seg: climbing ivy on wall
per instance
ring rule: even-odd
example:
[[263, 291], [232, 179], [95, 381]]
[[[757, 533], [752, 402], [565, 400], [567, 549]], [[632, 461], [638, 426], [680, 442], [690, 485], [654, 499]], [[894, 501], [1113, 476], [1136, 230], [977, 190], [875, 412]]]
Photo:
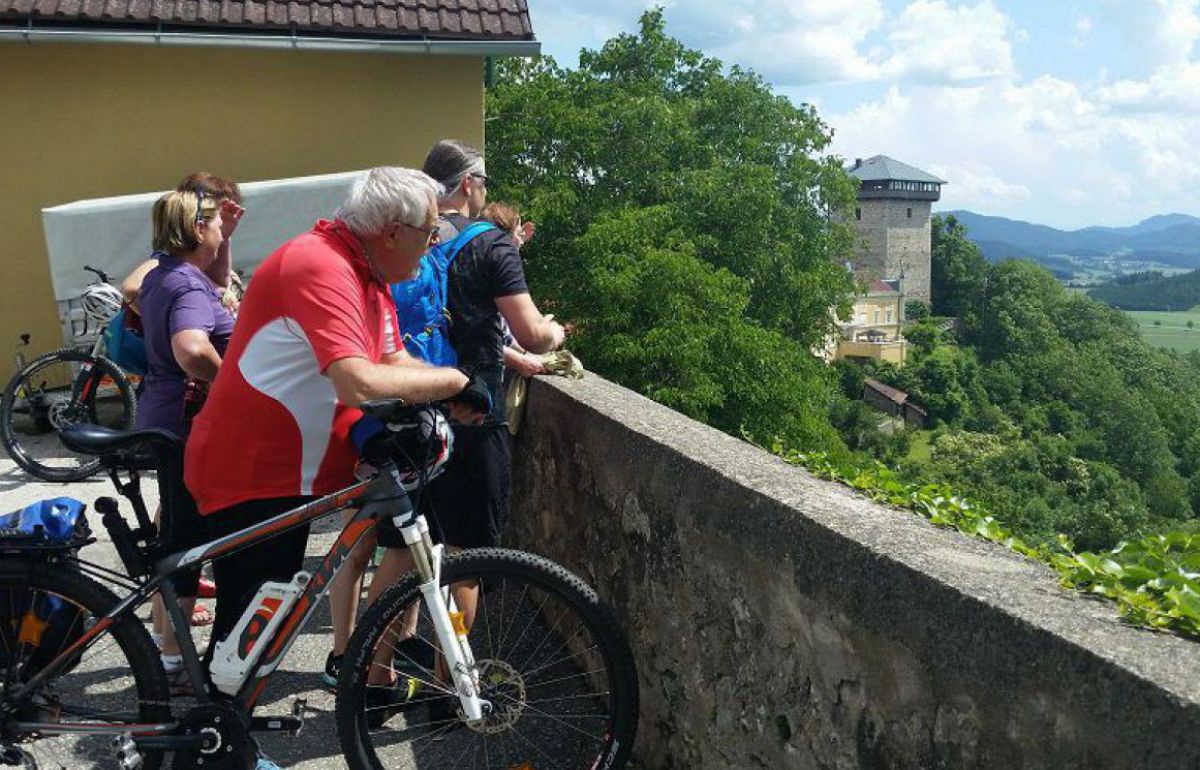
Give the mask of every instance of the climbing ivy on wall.
[[1099, 552], [1078, 552], [1069, 538], [1062, 536], [1055, 542], [1031, 547], [994, 517], [985, 507], [957, 495], [946, 484], [906, 482], [881, 463], [866, 464], [836, 461], [826, 454], [797, 452], [776, 444], [771, 450], [789, 463], [802, 466], [818, 477], [840, 481], [879, 502], [914, 511], [939, 526], [949, 527], [971, 536], [998, 543], [1050, 566], [1058, 573], [1062, 586], [1114, 601], [1122, 617], [1136, 625], [1172, 631], [1200, 639], [1200, 534], [1177, 532], [1153, 535], [1120, 543], [1111, 550]]

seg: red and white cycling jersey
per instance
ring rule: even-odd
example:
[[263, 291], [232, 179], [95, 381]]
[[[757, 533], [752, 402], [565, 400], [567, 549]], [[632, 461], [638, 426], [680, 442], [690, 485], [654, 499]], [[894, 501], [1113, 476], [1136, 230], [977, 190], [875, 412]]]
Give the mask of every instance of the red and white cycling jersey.
[[361, 357], [375, 363], [401, 349], [395, 311], [384, 285], [373, 279], [359, 241], [341, 222], [320, 221], [312, 230], [281, 245], [254, 273], [219, 372], [203, 408], [194, 423], [186, 449], [185, 478], [201, 513], [207, 515], [248, 500], [332, 493], [352, 483], [356, 453], [348, 431], [361, 413], [338, 402], [331, 380], [324, 374], [329, 365], [340, 358]]

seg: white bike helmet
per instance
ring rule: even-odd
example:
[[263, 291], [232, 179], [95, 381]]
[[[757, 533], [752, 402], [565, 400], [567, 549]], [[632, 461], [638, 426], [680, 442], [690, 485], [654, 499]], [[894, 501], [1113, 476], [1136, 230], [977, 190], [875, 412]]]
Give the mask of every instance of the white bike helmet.
[[411, 491], [440, 475], [453, 450], [453, 435], [448, 421], [441, 410], [436, 407], [430, 406], [418, 410], [414, 421], [401, 424], [389, 423], [387, 427], [393, 436], [393, 454], [400, 472], [402, 485], [406, 491]]
[[85, 313], [88, 317], [102, 323], [107, 323], [121, 308], [123, 304], [123, 298], [121, 292], [115, 287], [109, 284], [102, 283], [88, 286], [83, 293], [82, 302]]
[[359, 477], [364, 478], [374, 473], [377, 465], [386, 458], [394, 462], [399, 472], [401, 484], [406, 491], [412, 491], [441, 474], [453, 450], [453, 435], [448, 421], [439, 407], [427, 404], [408, 408], [385, 424], [370, 417], [361, 418], [352, 429], [351, 435], [363, 458], [358, 471]]

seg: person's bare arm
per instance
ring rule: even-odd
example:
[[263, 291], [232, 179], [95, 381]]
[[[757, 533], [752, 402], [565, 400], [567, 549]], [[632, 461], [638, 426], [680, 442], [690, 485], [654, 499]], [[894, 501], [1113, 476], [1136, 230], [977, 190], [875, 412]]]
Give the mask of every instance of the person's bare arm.
[[562, 325], [553, 320], [553, 316], [543, 316], [532, 301], [528, 292], [501, 297], [497, 297], [495, 301], [497, 308], [507, 322], [517, 342], [526, 350], [537, 353], [549, 352], [561, 346], [565, 338], [565, 332]]
[[518, 373], [522, 376], [528, 378], [545, 372], [545, 368], [537, 356], [522, 351], [511, 345], [506, 345], [503, 352], [503, 361], [505, 367]]
[[214, 261], [204, 272], [217, 287], [225, 289], [231, 287], [232, 275], [232, 256], [231, 239], [246, 209], [230, 199], [221, 200], [222, 228], [223, 239]]
[[368, 400], [398, 398], [410, 403], [421, 403], [446, 399], [459, 394], [468, 383], [468, 378], [459, 370], [452, 368], [404, 364], [402, 358], [397, 358], [391, 363], [374, 364], [363, 358], [351, 357], [336, 360], [328, 366], [326, 373], [333, 385], [339, 401], [348, 406], [356, 407]]
[[206, 332], [198, 329], [186, 329], [175, 333], [171, 338], [172, 352], [177, 363], [189, 376], [209, 382], [214, 381], [222, 359], [212, 344]]
[[231, 285], [232, 263], [231, 244], [229, 240], [225, 239], [218, 249], [216, 258], [203, 273], [219, 288], [226, 289]]
[[124, 300], [136, 310], [138, 293], [146, 275], [158, 264], [157, 259], [148, 259], [136, 267], [122, 282], [120, 287]]

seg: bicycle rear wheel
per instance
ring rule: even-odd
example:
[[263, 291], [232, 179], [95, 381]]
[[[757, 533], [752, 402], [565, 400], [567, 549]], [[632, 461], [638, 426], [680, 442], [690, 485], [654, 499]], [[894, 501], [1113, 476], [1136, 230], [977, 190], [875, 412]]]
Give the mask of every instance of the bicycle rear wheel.
[[35, 359], [13, 377], [6, 388], [0, 410], [0, 439], [13, 460], [25, 471], [46, 481], [65, 482], [81, 480], [99, 470], [99, 461], [94, 457], [75, 453], [66, 448], [58, 437], [57, 430], [69, 424], [88, 423], [121, 430], [132, 429], [135, 420], [136, 404], [134, 391], [127, 377], [112, 361], [85, 351], [63, 348]]
[[[442, 565], [442, 585], [479, 585], [478, 609], [468, 637], [484, 684], [483, 697], [493, 705], [492, 713], [476, 726], [463, 720], [457, 698], [438, 673], [443, 664], [435, 662], [436, 639], [414, 575], [408, 575], [381, 595], [365, 615], [350, 642], [339, 680], [336, 713], [341, 747], [351, 769], [396, 770], [443, 767], [514, 768], [572, 770], [617, 769], [623, 767], [631, 751], [637, 723], [638, 695], [635, 665], [625, 635], [609, 609], [585, 583], [548, 559], [516, 551], [480, 548], [448, 558]], [[379, 694], [390, 690], [370, 683], [373, 675], [396, 679], [407, 703], [381, 710]], [[416, 615], [414, 642], [398, 643], [405, 634], [405, 619]]]
[[[144, 627], [130, 614], [120, 617], [65, 667], [20, 701], [15, 692], [115, 606], [117, 599], [107, 588], [61, 563], [33, 562], [15, 559], [0, 566], [0, 711], [0, 746], [7, 755], [24, 757], [27, 766], [40, 768], [119, 767], [119, 759], [112, 739], [141, 725], [169, 722], [168, 686], [157, 652]], [[143, 751], [141, 770], [155, 770], [162, 763], [162, 751]]]

